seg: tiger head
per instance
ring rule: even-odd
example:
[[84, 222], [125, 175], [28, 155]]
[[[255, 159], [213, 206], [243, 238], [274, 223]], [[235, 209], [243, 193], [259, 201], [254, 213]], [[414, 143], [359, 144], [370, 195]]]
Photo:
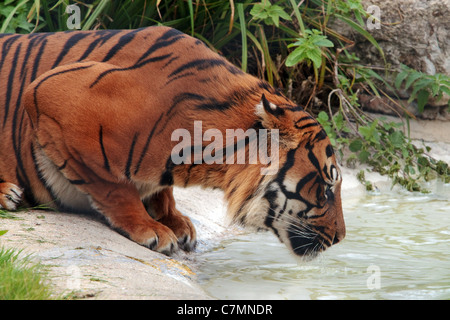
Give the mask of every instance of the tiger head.
[[345, 237], [345, 227], [340, 196], [342, 177], [329, 139], [320, 124], [300, 107], [271, 103], [263, 96], [256, 108], [256, 113], [260, 120], [263, 128], [279, 129], [279, 167], [275, 174], [262, 178], [257, 191], [250, 197], [241, 202], [239, 213], [235, 216], [243, 225], [272, 230], [275, 234], [295, 255], [307, 258], [312, 258], [332, 245], [337, 243]]

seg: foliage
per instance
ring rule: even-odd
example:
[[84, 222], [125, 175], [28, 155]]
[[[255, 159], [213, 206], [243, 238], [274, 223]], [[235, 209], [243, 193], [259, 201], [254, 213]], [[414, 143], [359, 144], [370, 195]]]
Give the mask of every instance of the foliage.
[[313, 65], [316, 70], [320, 68], [322, 64], [322, 47], [333, 47], [334, 45], [326, 36], [322, 35], [320, 31], [316, 29], [311, 30], [306, 30], [304, 36], [301, 38], [297, 38], [297, 42], [288, 45], [289, 48], [296, 47], [288, 56], [286, 60], [286, 66], [291, 67], [296, 65], [300, 62], [305, 61], [309, 61], [313, 62]]
[[[6, 0], [0, 7], [0, 25], [2, 32], [58, 31], [67, 29], [66, 23], [68, 15], [65, 11], [67, 5], [75, 3], [81, 8], [81, 29], [106, 29], [137, 28], [156, 24], [170, 26], [203, 40], [208, 46], [224, 55], [234, 64], [284, 90], [285, 94], [309, 111], [318, 115], [319, 122], [323, 125], [339, 154], [344, 155], [344, 150], [349, 149], [351, 153], [347, 161], [359, 161], [384, 174], [390, 175], [395, 183], [399, 183], [411, 190], [417, 190], [419, 179], [431, 179], [434, 175], [448, 181], [448, 167], [443, 163], [430, 158], [422, 148], [415, 147], [405, 134], [403, 129], [395, 124], [373, 119], [362, 111], [358, 103], [358, 95], [361, 91], [378, 96], [389, 96], [376, 85], [381, 82], [393, 92], [401, 88], [412, 88], [411, 101], [416, 99], [421, 111], [430, 97], [440, 99], [443, 94], [449, 92], [449, 78], [442, 75], [429, 76], [403, 66], [399, 72], [382, 68], [382, 74], [373, 68], [361, 65], [356, 54], [349, 50], [355, 44], [330, 26], [332, 20], [339, 20], [371, 43], [384, 60], [384, 53], [378, 43], [366, 29], [365, 22], [368, 16], [360, 0], [289, 0], [253, 2], [249, 0], [234, 1], [194, 0], [123, 0], [119, 1], [107, 0], [76, 1], [63, 0]], [[397, 73], [395, 81], [386, 80]]]
[[[425, 106], [430, 98], [436, 98], [436, 102], [442, 99], [444, 93], [450, 96], [450, 77], [442, 74], [428, 75], [410, 68], [402, 64], [401, 70], [397, 75], [395, 81], [395, 86], [397, 89], [401, 89], [404, 83], [404, 90], [408, 90], [411, 86], [412, 92], [408, 103], [417, 100], [419, 112], [423, 112]], [[450, 99], [448, 105], [450, 111]]]
[[275, 25], [278, 29], [279, 23], [280, 18], [290, 21], [291, 17], [285, 12], [283, 8], [277, 5], [271, 4], [268, 0], [264, 0], [260, 3], [256, 3], [251, 10], [250, 13], [253, 18], [259, 20], [263, 20], [266, 25]]

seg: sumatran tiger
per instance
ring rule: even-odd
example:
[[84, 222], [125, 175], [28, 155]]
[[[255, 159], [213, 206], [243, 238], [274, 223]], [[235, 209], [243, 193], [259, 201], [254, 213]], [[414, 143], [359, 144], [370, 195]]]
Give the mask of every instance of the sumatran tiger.
[[[196, 232], [191, 221], [176, 208], [172, 187], [199, 186], [223, 189], [231, 220], [246, 226], [272, 231], [297, 256], [313, 256], [343, 239], [345, 232], [340, 193], [342, 177], [330, 142], [322, 127], [306, 112], [264, 81], [243, 72], [198, 40], [171, 28], [158, 26], [131, 30], [77, 31], [23, 35], [15, 34], [0, 34], [0, 207], [13, 211], [20, 205], [50, 204], [59, 210], [100, 212], [112, 227], [135, 242], [162, 253], [171, 254], [177, 249], [192, 250], [196, 243]], [[180, 128], [194, 134], [194, 121], [201, 121], [203, 133], [212, 128], [225, 134], [228, 129], [259, 129], [278, 130], [279, 140], [271, 143], [268, 148], [278, 146], [278, 170], [271, 174], [261, 174], [262, 170], [270, 165], [259, 160], [255, 163], [234, 164], [191, 161], [175, 164], [172, 158], [177, 141], [172, 139], [172, 133]], [[246, 135], [244, 147], [249, 150], [249, 139]], [[200, 151], [208, 144], [203, 142]]]

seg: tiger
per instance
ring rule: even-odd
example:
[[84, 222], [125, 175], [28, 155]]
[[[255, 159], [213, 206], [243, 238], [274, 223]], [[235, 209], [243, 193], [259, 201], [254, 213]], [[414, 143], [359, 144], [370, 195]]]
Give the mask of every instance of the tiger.
[[[320, 124], [307, 112], [267, 82], [243, 71], [200, 40], [166, 26], [153, 26], [132, 30], [104, 30], [0, 35], [0, 205], [5, 211], [44, 204], [64, 212], [96, 212], [115, 230], [135, 242], [157, 252], [172, 256], [177, 250], [192, 251], [196, 248], [197, 234], [192, 221], [177, 208], [173, 192], [176, 187], [198, 186], [222, 190], [227, 204], [227, 216], [231, 221], [251, 229], [272, 231], [296, 257], [312, 257], [344, 239], [345, 229], [340, 193], [342, 177], [330, 140]], [[278, 169], [269, 175], [260, 173], [271, 164], [261, 162], [236, 164], [196, 162], [173, 163], [173, 150], [178, 141], [172, 139], [172, 133], [181, 127], [194, 135], [192, 123], [201, 120], [203, 133], [213, 128], [224, 133], [228, 129], [257, 129], [278, 130], [278, 139], [268, 147], [278, 148]], [[245, 138], [244, 148], [249, 149], [249, 139]]]

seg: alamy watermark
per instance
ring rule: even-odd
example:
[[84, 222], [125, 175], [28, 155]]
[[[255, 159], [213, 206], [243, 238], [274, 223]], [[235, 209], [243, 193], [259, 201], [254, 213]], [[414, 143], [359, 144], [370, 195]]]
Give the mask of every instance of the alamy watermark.
[[81, 286], [81, 271], [79, 267], [74, 265], [71, 265], [66, 268], [66, 275], [68, 276], [66, 282], [66, 287], [70, 290], [80, 290]]
[[381, 288], [381, 270], [379, 266], [371, 264], [367, 269], [367, 274], [369, 274], [369, 276], [366, 281], [367, 288], [370, 290], [379, 289]]
[[76, 29], [81, 29], [81, 11], [78, 5], [74, 4], [70, 5], [68, 5], [65, 10], [65, 12], [70, 15], [69, 16], [66, 22], [66, 24], [67, 28], [71, 30]]
[[[222, 131], [214, 128], [208, 129], [203, 132], [203, 125], [202, 121], [194, 121], [193, 138], [189, 130], [182, 128], [173, 131], [171, 137], [171, 141], [179, 141], [172, 150], [171, 159], [175, 165], [184, 164], [224, 164], [228, 165], [235, 164], [261, 164], [268, 165], [260, 170], [262, 175], [273, 175], [278, 171], [279, 165], [279, 129], [258, 129], [250, 128], [245, 131], [242, 129], [225, 129], [225, 138]], [[205, 147], [204, 142], [210, 142]]]
[[371, 6], [367, 7], [366, 12], [370, 15], [367, 20], [366, 25], [366, 26], [368, 30], [381, 29], [381, 10], [378, 6], [374, 5], [369, 5]]

